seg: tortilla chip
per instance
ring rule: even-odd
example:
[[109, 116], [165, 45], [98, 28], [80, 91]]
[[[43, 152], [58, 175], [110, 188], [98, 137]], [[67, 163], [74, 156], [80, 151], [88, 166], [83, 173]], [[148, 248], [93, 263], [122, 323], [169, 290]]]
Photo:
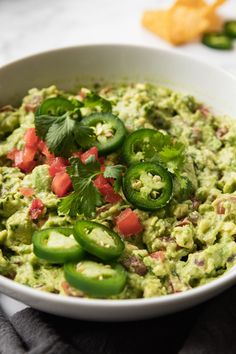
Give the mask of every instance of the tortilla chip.
[[199, 35], [207, 30], [208, 25], [208, 21], [203, 14], [204, 10], [205, 9], [201, 7], [197, 8], [189, 8], [185, 6], [180, 6], [173, 8], [170, 12], [171, 21], [172, 25], [170, 29], [169, 28], [171, 42], [176, 45], [178, 45], [195, 40]]
[[192, 7], [196, 8], [199, 7], [206, 6], [206, 4], [204, 0], [176, 0], [175, 4], [172, 6], [179, 6], [183, 5], [181, 6]]
[[144, 14], [142, 21], [143, 26], [145, 27], [167, 41], [171, 42], [170, 41], [169, 24], [169, 19], [170, 21], [169, 15], [167, 11], [163, 11], [159, 10], [161, 11], [146, 11]]
[[143, 26], [165, 40], [175, 45], [183, 44], [195, 40], [204, 32], [219, 29], [222, 24], [220, 17], [216, 13], [216, 9], [227, 0], [216, 0], [213, 4], [209, 5], [203, 0], [176, 0], [175, 4], [169, 10], [151, 11], [145, 12], [142, 21]]

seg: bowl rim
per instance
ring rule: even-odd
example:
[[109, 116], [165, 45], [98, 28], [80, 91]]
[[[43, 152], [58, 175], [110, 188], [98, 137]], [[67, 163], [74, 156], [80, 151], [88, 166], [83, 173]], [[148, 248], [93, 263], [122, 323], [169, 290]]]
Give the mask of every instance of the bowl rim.
[[101, 47], [108, 48], [126, 48], [131, 49], [129, 48], [140, 50], [149, 50], [159, 52], [163, 54], [167, 54], [181, 58], [184, 60], [189, 60], [197, 64], [205, 66], [212, 68], [234, 80], [236, 79], [236, 75], [225, 69], [215, 63], [208, 63], [205, 59], [194, 56], [188, 53], [179, 52], [174, 48], [159, 48], [154, 45], [146, 44], [122, 43], [117, 43], [107, 42], [105, 43], [95, 43], [72, 45], [68, 46], [64, 46], [52, 49], [45, 50], [37, 52], [37, 51], [28, 55], [15, 59], [11, 60], [8, 62], [0, 66], [0, 71], [7, 69], [17, 64], [23, 63], [24, 61], [36, 59], [45, 56], [43, 55], [57, 54], [58, 52], [82, 49], [93, 48], [103, 48]]
[[31, 298], [52, 301], [58, 304], [79, 305], [83, 305], [109, 307], [127, 307], [140, 305], [145, 306], [150, 306], [160, 304], [166, 305], [174, 301], [175, 303], [186, 301], [193, 297], [197, 297], [211, 292], [211, 293], [220, 289], [220, 285], [226, 285], [236, 282], [236, 274], [230, 271], [226, 272], [222, 276], [206, 284], [181, 292], [148, 298], [126, 299], [110, 299], [88, 298], [84, 298], [60, 295], [40, 290], [24, 285], [0, 275], [0, 290], [2, 285], [9, 290], [19, 293], [30, 296]]
[[[185, 291], [172, 294], [158, 296], [150, 298], [126, 299], [108, 299], [84, 298], [65, 296], [40, 290], [21, 284], [2, 275], [0, 275], [0, 290], [3, 288], [11, 291], [10, 296], [14, 297], [13, 292], [30, 296], [33, 299], [39, 299], [47, 301], [52, 301], [57, 304], [80, 305], [87, 305], [91, 307], [104, 307], [108, 308], [117, 307], [134, 307], [142, 305], [142, 307], [146, 307], [159, 304], [167, 305], [173, 302], [180, 303], [191, 298], [200, 296], [201, 297], [208, 293], [216, 291], [226, 287], [231, 284], [236, 283], [236, 274], [232, 271], [233, 267], [218, 278], [206, 284]], [[219, 73], [226, 76], [230, 79], [236, 81], [236, 76], [224, 69], [214, 64], [208, 64], [205, 60], [191, 56], [190, 54], [181, 53], [174, 50], [159, 48], [153, 45], [147, 45], [127, 43], [91, 43], [85, 44], [61, 47], [50, 50], [40, 51], [12, 61], [0, 66], [0, 71], [8, 70], [15, 66], [15, 65], [23, 63], [28, 60], [41, 59], [39, 58], [45, 56], [56, 53], [89, 48], [100, 48], [104, 47], [105, 49], [118, 48], [134, 49], [142, 51], [147, 50], [158, 52], [180, 58], [194, 62], [196, 64], [204, 66], [213, 69]]]

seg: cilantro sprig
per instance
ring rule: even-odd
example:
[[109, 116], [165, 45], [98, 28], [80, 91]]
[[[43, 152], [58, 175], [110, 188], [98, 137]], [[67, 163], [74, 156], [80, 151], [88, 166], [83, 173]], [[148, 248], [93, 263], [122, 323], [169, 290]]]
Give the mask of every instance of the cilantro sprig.
[[86, 145], [91, 144], [95, 137], [93, 130], [90, 128], [82, 125], [79, 120], [79, 117], [75, 118], [74, 112], [66, 112], [66, 113], [58, 117], [46, 115], [35, 115], [35, 121], [36, 133], [40, 138], [46, 142], [47, 146], [51, 152], [58, 156], [68, 156], [79, 148], [78, 146], [82, 147]]
[[38, 111], [39, 113], [35, 115], [35, 121], [36, 133], [38, 137], [45, 141], [50, 152], [54, 153], [55, 155], [68, 157], [69, 156], [80, 147], [85, 148], [93, 143], [96, 139], [93, 129], [85, 126], [80, 123], [82, 117], [80, 108], [84, 107], [95, 108], [100, 108], [101, 112], [109, 112], [113, 109], [111, 103], [107, 100], [92, 92], [88, 93], [83, 102], [73, 99], [70, 101], [73, 108], [65, 112], [65, 109], [61, 115], [59, 107], [53, 107], [54, 115], [50, 114], [50, 109], [48, 114], [40, 114], [40, 108]]
[[101, 196], [99, 192], [93, 183], [94, 178], [101, 173], [100, 168], [100, 164], [96, 161], [88, 162], [87, 164], [83, 164], [79, 158], [74, 157], [70, 159], [71, 166], [67, 167], [67, 171], [71, 178], [74, 190], [71, 194], [64, 198], [62, 200], [59, 205], [58, 211], [63, 214], [68, 214], [74, 218], [78, 213], [83, 214], [87, 217], [93, 216], [96, 210], [96, 207], [102, 204]]
[[[88, 160], [86, 164], [83, 164], [79, 158], [74, 157], [70, 159], [71, 166], [67, 167], [67, 171], [71, 178], [74, 190], [71, 194], [61, 200], [60, 205], [59, 203], [58, 211], [63, 214], [68, 214], [74, 218], [77, 214], [83, 214], [87, 217], [93, 217], [96, 211], [96, 207], [103, 205], [101, 195], [98, 190], [93, 183], [94, 179], [101, 173], [99, 161]], [[116, 166], [107, 166], [104, 172], [104, 177], [107, 178], [108, 176], [114, 178], [118, 180], [121, 173], [121, 164]]]
[[185, 145], [180, 142], [175, 142], [171, 136], [167, 134], [160, 133], [159, 131], [156, 137], [152, 142], [153, 146], [143, 146], [144, 154], [149, 157], [150, 161], [156, 161], [164, 165], [170, 172], [174, 174], [178, 174], [182, 169], [184, 164], [185, 158]]

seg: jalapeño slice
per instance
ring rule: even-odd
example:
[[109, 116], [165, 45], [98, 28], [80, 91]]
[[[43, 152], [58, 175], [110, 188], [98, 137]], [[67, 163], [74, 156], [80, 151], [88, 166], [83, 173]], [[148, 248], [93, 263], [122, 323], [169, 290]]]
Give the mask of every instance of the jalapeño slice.
[[37, 257], [48, 261], [52, 263], [56, 263], [61, 264], [70, 261], [78, 261], [82, 259], [85, 253], [82, 248], [74, 238], [73, 233], [73, 229], [67, 228], [57, 227], [59, 228], [50, 228], [37, 231], [33, 235], [33, 246], [34, 252]]
[[230, 21], [226, 21], [224, 24], [224, 31], [226, 35], [232, 38], [236, 38], [236, 20], [232, 20]]
[[69, 100], [63, 97], [58, 96], [60, 97], [55, 97], [49, 98], [43, 101], [41, 105], [37, 108], [36, 114], [37, 116], [41, 115], [58, 116], [56, 117], [61, 116], [67, 112], [67, 111], [71, 111], [75, 109], [76, 106]]
[[65, 264], [64, 268], [65, 278], [70, 285], [84, 292], [89, 295], [97, 297], [105, 297], [115, 295], [120, 293], [123, 289], [125, 285], [126, 281], [126, 272], [122, 266], [117, 264], [104, 264], [89, 260], [84, 260], [78, 263], [69, 263]]
[[227, 36], [226, 34], [217, 32], [208, 32], [210, 33], [205, 33], [202, 38], [202, 43], [207, 46], [214, 49], [224, 50], [228, 50], [232, 49], [233, 45], [232, 39]]
[[113, 231], [103, 225], [92, 221], [80, 220], [75, 224], [74, 229], [74, 237], [85, 250], [91, 254], [103, 260], [109, 260], [117, 258], [120, 256], [124, 248], [124, 243], [120, 236]]
[[94, 113], [82, 119], [81, 124], [92, 128], [96, 136], [96, 140], [89, 145], [84, 148], [89, 148], [93, 146], [96, 146], [98, 150], [101, 155], [107, 154], [113, 152], [119, 148], [122, 144], [125, 138], [126, 130], [123, 122], [116, 116], [110, 113]]
[[123, 192], [127, 200], [136, 207], [143, 210], [154, 211], [164, 207], [170, 200], [172, 196], [172, 179], [171, 175], [165, 168], [160, 165], [156, 163], [148, 162], [144, 162], [142, 163], [138, 163], [129, 167], [124, 176], [123, 181]]
[[158, 131], [153, 129], [139, 129], [128, 136], [125, 140], [122, 150], [122, 154], [124, 161], [128, 164], [136, 163], [138, 162], [151, 160], [154, 156], [158, 154], [159, 150], [160, 142], [163, 141], [164, 135]]

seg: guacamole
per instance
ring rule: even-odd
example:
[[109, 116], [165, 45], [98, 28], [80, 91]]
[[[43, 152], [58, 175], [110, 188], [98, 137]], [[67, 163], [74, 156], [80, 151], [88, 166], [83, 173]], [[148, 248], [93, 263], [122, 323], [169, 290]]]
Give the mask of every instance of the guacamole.
[[189, 95], [176, 92], [170, 89], [144, 83], [103, 86], [97, 84], [93, 89], [83, 88], [75, 94], [61, 91], [54, 86], [40, 90], [31, 89], [19, 108], [5, 106], [0, 109], [0, 274], [32, 288], [66, 296], [93, 297], [117, 299], [148, 298], [180, 292], [205, 284], [219, 277], [236, 264], [236, 121], [227, 117], [215, 116], [209, 109]]

